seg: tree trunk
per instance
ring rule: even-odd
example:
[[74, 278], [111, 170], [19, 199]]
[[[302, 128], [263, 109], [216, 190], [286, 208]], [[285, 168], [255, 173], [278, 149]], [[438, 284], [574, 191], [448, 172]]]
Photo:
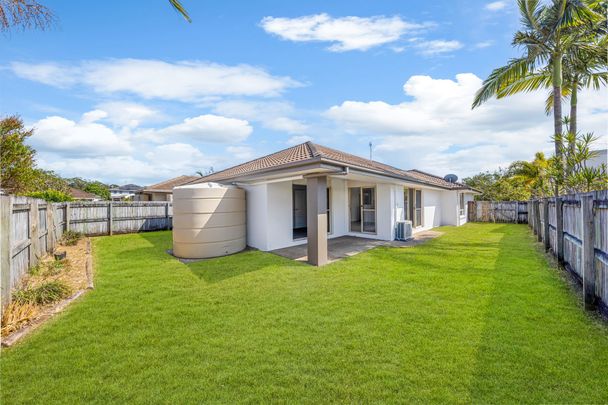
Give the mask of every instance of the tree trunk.
[[[562, 83], [562, 67], [561, 54], [557, 53], [552, 59], [553, 75], [552, 79], [553, 89], [553, 102], [554, 124], [554, 134], [555, 154], [563, 169], [562, 142], [562, 131], [563, 133], [562, 120], [561, 89]], [[559, 181], [555, 181], [555, 196], [559, 196]]]
[[[577, 131], [577, 104], [578, 80], [575, 79], [572, 84], [572, 87], [570, 101], [570, 125], [569, 130], [570, 134], [576, 135]], [[571, 149], [574, 149], [571, 144]]]

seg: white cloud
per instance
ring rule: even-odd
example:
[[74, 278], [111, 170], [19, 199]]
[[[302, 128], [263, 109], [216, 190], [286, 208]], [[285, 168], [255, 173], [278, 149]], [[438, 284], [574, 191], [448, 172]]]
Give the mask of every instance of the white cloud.
[[262, 18], [261, 25], [266, 32], [276, 35], [283, 39], [299, 42], [315, 41], [332, 43], [328, 50], [338, 52], [357, 50], [364, 51], [377, 46], [397, 41], [407, 32], [421, 30], [432, 25], [428, 23], [422, 24], [406, 22], [398, 16], [389, 17], [383, 16], [361, 17], [351, 16], [336, 18], [324, 13], [293, 18], [268, 17]]
[[[483, 81], [472, 73], [458, 74], [455, 80], [435, 79], [428, 76], [411, 76], [403, 86], [405, 94], [412, 99], [396, 105], [380, 101], [346, 101], [329, 109], [325, 114], [346, 132], [363, 136], [367, 139], [375, 139], [377, 155], [397, 167], [424, 169], [441, 175], [451, 172], [464, 175], [508, 165], [511, 161], [519, 159], [531, 159], [537, 150], [551, 151], [552, 119], [544, 114], [544, 92], [517, 95], [506, 99], [490, 101], [475, 110], [471, 110], [471, 104], [476, 91]], [[605, 105], [601, 92], [584, 92], [579, 99], [579, 119], [581, 132], [592, 131], [599, 135], [604, 135], [608, 114], [608, 109], [597, 110], [598, 105]]]
[[489, 10], [490, 11], [498, 11], [503, 9], [506, 8], [507, 4], [507, 2], [505, 1], [493, 1], [495, 2], [491, 2], [485, 5], [485, 9]]
[[245, 146], [230, 146], [226, 148], [226, 150], [229, 154], [238, 160], [249, 160], [253, 158], [254, 156], [254, 151], [251, 147]]
[[244, 141], [251, 133], [253, 129], [246, 120], [231, 118], [210, 114], [206, 114], [195, 117], [185, 119], [182, 123], [173, 125], [157, 130], [151, 130], [151, 135], [155, 137], [164, 139], [183, 136], [200, 141], [222, 143], [236, 143]]
[[294, 107], [287, 102], [277, 101], [272, 102], [268, 101], [255, 101], [231, 100], [217, 103], [214, 106], [213, 111], [226, 116], [242, 118], [251, 121], [261, 122], [264, 127], [272, 130], [294, 134], [300, 134], [308, 129], [307, 125], [288, 116], [294, 113]]
[[172, 63], [159, 60], [131, 59], [113, 59], [109, 60], [88, 61], [70, 65], [53, 63], [30, 64], [21, 62], [14, 62], [10, 65], [13, 72], [19, 77], [62, 88], [77, 85], [85, 85], [100, 93], [108, 94], [117, 93], [132, 93], [147, 99], [155, 98], [168, 100], [191, 101], [205, 99], [206, 97], [243, 95], [248, 96], [277, 96], [288, 88], [302, 85], [289, 77], [274, 76], [263, 69], [248, 65], [237, 65], [231, 66], [199, 61], [185, 61]]
[[198, 170], [203, 170], [212, 166], [219, 160], [205, 155], [193, 145], [182, 143], [158, 145], [140, 157], [128, 156], [73, 157], [57, 160], [41, 159], [40, 166], [56, 171], [66, 177], [72, 177], [76, 176], [97, 179], [108, 182], [124, 183], [135, 182], [139, 184], [149, 184], [184, 174], [193, 174]]
[[310, 141], [314, 140], [313, 139], [312, 137], [302, 135], [304, 136], [293, 136], [288, 139], [286, 143], [289, 145], [295, 145]]
[[487, 41], [483, 41], [477, 42], [474, 46], [474, 48], [479, 49], [481, 49], [489, 47], [493, 45], [494, 43], [494, 41], [490, 40], [485, 40]]
[[116, 102], [107, 102], [97, 105], [97, 108], [108, 113], [106, 117], [108, 121], [117, 126], [133, 128], [140, 126], [144, 122], [159, 120], [163, 118], [162, 114], [158, 111], [144, 105], [128, 102], [114, 101]]
[[448, 53], [461, 49], [464, 45], [460, 42], [456, 40], [430, 40], [428, 41], [418, 42], [416, 46], [421, 54], [428, 56], [431, 56]]
[[110, 128], [95, 121], [105, 117], [105, 111], [95, 110], [84, 114], [81, 121], [77, 122], [58, 116], [51, 116], [33, 123], [34, 133], [30, 140], [33, 146], [41, 151], [58, 152], [68, 155], [89, 156], [118, 155], [128, 155], [132, 150], [130, 143]]

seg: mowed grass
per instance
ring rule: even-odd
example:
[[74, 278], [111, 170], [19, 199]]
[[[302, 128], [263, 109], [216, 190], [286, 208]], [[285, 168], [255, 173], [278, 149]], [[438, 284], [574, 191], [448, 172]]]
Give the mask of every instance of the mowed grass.
[[536, 247], [526, 225], [471, 224], [458, 228], [444, 228], [445, 235], [415, 248], [378, 248], [320, 269], [256, 251], [185, 265], [165, 253], [171, 246], [170, 232], [148, 233], [98, 238], [93, 242], [96, 256], [96, 289], [16, 347], [1, 352], [1, 403], [144, 403], [327, 402], [520, 403], [608, 403], [608, 326], [583, 311], [576, 294], [559, 271], [550, 267]]

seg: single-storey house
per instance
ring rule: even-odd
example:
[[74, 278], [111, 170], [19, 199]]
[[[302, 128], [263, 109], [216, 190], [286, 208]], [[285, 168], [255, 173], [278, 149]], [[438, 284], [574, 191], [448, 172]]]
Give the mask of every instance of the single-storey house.
[[404, 170], [310, 142], [306, 142], [272, 154], [199, 178], [192, 183], [212, 182], [235, 185], [246, 190], [247, 244], [264, 252], [308, 242], [308, 258], [310, 263], [320, 265], [327, 261], [327, 239], [348, 235], [391, 241], [395, 239], [399, 221], [411, 221], [414, 233], [443, 225], [459, 226], [467, 222], [467, 202], [472, 200], [476, 191], [460, 183], [417, 170]]
[[135, 199], [137, 201], [172, 201], [173, 192], [173, 188], [179, 186], [192, 182], [195, 180], [200, 179], [200, 176], [194, 176], [183, 175], [155, 184], [147, 186], [136, 192]]
[[111, 200], [116, 201], [124, 201], [133, 200], [137, 192], [143, 188], [139, 185], [131, 184], [127, 184], [122, 186], [112, 187], [109, 189], [111, 198]]

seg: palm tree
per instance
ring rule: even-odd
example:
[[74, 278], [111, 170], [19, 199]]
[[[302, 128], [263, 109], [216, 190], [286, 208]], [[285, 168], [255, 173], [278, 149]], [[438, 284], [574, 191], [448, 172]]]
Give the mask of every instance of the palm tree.
[[551, 161], [546, 159], [544, 153], [540, 152], [537, 152], [533, 161], [516, 161], [511, 164], [508, 170], [511, 180], [520, 182], [526, 186], [530, 191], [533, 197], [545, 197], [550, 191], [549, 172]]
[[0, 31], [7, 31], [13, 27], [20, 27], [24, 29], [34, 28], [43, 30], [50, 27], [54, 22], [55, 18], [52, 12], [46, 7], [42, 5], [35, 0], [0, 0]]
[[575, 46], [585, 50], [586, 45], [583, 40], [590, 38], [572, 34], [586, 25], [600, 21], [602, 16], [597, 13], [586, 3], [581, 0], [553, 0], [549, 5], [541, 5], [539, 0], [517, 0], [521, 16], [521, 21], [524, 29], [515, 33], [512, 45], [525, 48], [524, 56], [512, 59], [505, 66], [495, 69], [485, 81], [477, 93], [473, 103], [474, 109], [492, 97], [497, 96], [511, 85], [514, 90], [519, 89], [515, 83], [542, 71], [540, 76], [528, 82], [527, 86], [520, 86], [521, 91], [526, 88], [531, 91], [534, 86], [540, 87], [550, 77], [551, 82], [554, 125], [555, 154], [561, 161], [561, 138], [563, 130], [562, 119], [562, 107], [561, 103], [563, 79], [562, 69], [565, 55]]
[[[55, 21], [55, 17], [51, 10], [45, 6], [41, 4], [36, 0], [0, 0], [0, 31], [7, 31], [14, 27], [20, 27], [24, 29], [28, 29], [32, 28], [44, 30], [52, 26]], [[177, 11], [190, 23], [191, 19], [179, 0], [168, 0], [172, 7]]]

